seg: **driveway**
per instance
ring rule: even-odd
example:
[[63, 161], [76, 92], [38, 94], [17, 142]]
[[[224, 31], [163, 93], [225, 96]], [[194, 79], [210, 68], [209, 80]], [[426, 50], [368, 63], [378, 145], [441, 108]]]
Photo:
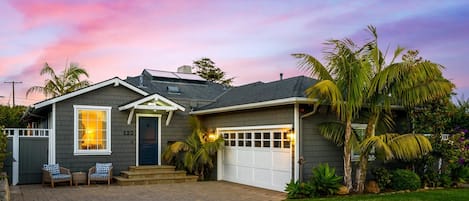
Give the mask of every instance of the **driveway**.
[[217, 201], [221, 200], [228, 201], [244, 201], [253, 200], [278, 201], [286, 199], [286, 194], [274, 191], [221, 181], [210, 181], [206, 182], [183, 183], [173, 184], [163, 184], [130, 186], [123, 186], [113, 185], [109, 186], [101, 184], [88, 186], [84, 185], [76, 187], [61, 185], [55, 187], [36, 185], [28, 185], [10, 186], [12, 201], [88, 201], [92, 200], [97, 201], [132, 201], [136, 200], [143, 201], [177, 201], [181, 200], [206, 201]]

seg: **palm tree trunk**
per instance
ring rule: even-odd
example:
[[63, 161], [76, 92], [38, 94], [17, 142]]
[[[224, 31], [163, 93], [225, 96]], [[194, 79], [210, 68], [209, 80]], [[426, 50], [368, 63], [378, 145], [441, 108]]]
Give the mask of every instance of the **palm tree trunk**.
[[352, 128], [351, 125], [351, 118], [348, 118], [346, 122], [345, 136], [344, 145], [344, 181], [345, 185], [350, 192], [352, 189], [352, 176], [351, 157], [351, 150], [350, 140]]
[[[357, 184], [355, 190], [355, 192], [362, 193], [364, 192], [367, 173], [368, 163], [369, 154], [370, 150], [366, 150], [360, 154], [360, 159], [358, 168], [356, 172], [356, 180]], [[365, 133], [364, 139], [366, 139], [374, 136], [375, 134], [375, 127], [379, 114], [378, 112], [373, 112], [370, 117], [368, 123]]]

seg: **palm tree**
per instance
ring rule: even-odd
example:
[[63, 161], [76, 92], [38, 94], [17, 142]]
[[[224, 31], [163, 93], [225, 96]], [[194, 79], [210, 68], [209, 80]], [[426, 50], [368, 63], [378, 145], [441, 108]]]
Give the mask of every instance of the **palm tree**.
[[322, 65], [315, 57], [305, 54], [293, 54], [294, 57], [300, 59], [299, 66], [311, 73], [312, 76], [317, 76], [320, 81], [306, 90], [309, 98], [318, 98], [322, 104], [330, 104], [332, 108], [337, 114], [339, 118], [344, 124], [343, 132], [344, 170], [344, 182], [349, 191], [352, 189], [352, 178], [351, 155], [352, 149], [351, 145], [352, 131], [352, 121], [358, 113], [362, 106], [366, 97], [366, 93], [365, 89], [369, 88], [371, 70], [370, 65], [366, 60], [362, 60], [361, 56], [364, 52], [364, 48], [359, 48], [348, 38], [343, 40], [330, 40], [325, 44], [331, 47], [330, 51], [326, 52], [327, 66]]
[[452, 91], [454, 85], [443, 77], [441, 71], [443, 66], [427, 61], [422, 61], [422, 59], [417, 57], [418, 51], [408, 51], [408, 53], [403, 55], [403, 61], [394, 63], [396, 59], [405, 50], [399, 47], [396, 49], [389, 65], [385, 64], [386, 59], [378, 47], [378, 35], [375, 27], [369, 25], [368, 29], [374, 38], [372, 42], [368, 43], [369, 51], [368, 58], [373, 65], [373, 76], [366, 101], [370, 114], [368, 120], [364, 138], [360, 145], [361, 152], [359, 165], [356, 172], [356, 179], [357, 183], [355, 191], [359, 192], [363, 192], [366, 178], [369, 152], [374, 148], [385, 154], [386, 159], [393, 159], [410, 160], [421, 156], [432, 150], [430, 141], [422, 135], [407, 134], [403, 135], [385, 133], [387, 134], [376, 135], [376, 126], [381, 116], [389, 119], [392, 105], [401, 105], [408, 109], [427, 102], [448, 96]]
[[199, 176], [199, 179], [204, 179], [205, 175], [210, 169], [214, 167], [214, 163], [217, 151], [221, 149], [224, 145], [224, 141], [223, 139], [210, 134], [203, 129], [199, 120], [195, 117], [190, 117], [190, 123], [193, 129], [192, 134], [187, 137], [185, 141], [179, 141], [172, 144], [166, 148], [163, 154], [163, 159], [169, 163], [175, 159], [177, 160], [180, 159], [188, 172]]
[[42, 93], [47, 97], [55, 97], [69, 93], [81, 88], [88, 86], [90, 82], [86, 80], [82, 80], [79, 78], [83, 75], [89, 78], [89, 76], [86, 70], [82, 68], [76, 63], [70, 63], [69, 67], [64, 69], [60, 75], [56, 74], [53, 68], [51, 68], [47, 62], [46, 62], [41, 70], [40, 75], [47, 75], [51, 78], [45, 80], [45, 86], [34, 86], [28, 89], [26, 93], [26, 97], [30, 94], [35, 92]]

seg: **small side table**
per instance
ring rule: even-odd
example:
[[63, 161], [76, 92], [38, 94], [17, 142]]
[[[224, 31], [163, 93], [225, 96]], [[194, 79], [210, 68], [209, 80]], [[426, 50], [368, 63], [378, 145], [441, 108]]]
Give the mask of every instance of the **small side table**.
[[87, 182], [87, 174], [84, 172], [74, 172], [72, 173], [73, 183], [77, 186], [79, 184], [86, 184]]

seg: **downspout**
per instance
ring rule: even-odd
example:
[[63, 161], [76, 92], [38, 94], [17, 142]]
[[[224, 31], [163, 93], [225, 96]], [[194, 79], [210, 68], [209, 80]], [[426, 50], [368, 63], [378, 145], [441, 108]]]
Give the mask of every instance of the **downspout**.
[[[302, 125], [303, 119], [310, 116], [314, 115], [317, 111], [317, 109], [319, 105], [314, 105], [313, 111], [308, 113], [301, 116], [300, 115], [299, 124], [299, 129], [302, 131], [303, 126]], [[305, 161], [303, 156], [301, 155], [298, 160], [299, 170], [299, 181], [302, 182], [303, 180], [303, 166], [306, 161]], [[300, 153], [303, 153], [303, 146], [302, 142], [300, 143], [298, 143], [298, 145]], [[302, 132], [300, 132], [300, 138], [302, 138]], [[299, 141], [300, 140], [296, 141], [299, 142]]]

